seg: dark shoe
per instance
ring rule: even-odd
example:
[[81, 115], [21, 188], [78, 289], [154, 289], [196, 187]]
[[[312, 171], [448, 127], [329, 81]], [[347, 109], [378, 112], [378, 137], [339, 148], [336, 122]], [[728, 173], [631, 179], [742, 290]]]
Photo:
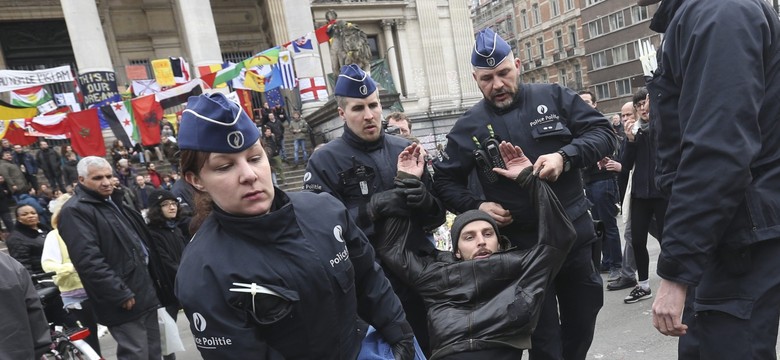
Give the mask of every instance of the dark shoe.
[[629, 295], [624, 298], [624, 303], [629, 304], [634, 303], [642, 300], [652, 298], [652, 293], [650, 289], [645, 290], [640, 286], [636, 286]]
[[625, 289], [633, 287], [637, 285], [637, 281], [634, 279], [622, 277], [621, 277], [615, 281], [608, 284], [607, 286], [607, 290], [612, 291]]
[[612, 282], [616, 281], [620, 278], [621, 270], [620, 268], [614, 268], [609, 271], [609, 273], [607, 279], [608, 282]]

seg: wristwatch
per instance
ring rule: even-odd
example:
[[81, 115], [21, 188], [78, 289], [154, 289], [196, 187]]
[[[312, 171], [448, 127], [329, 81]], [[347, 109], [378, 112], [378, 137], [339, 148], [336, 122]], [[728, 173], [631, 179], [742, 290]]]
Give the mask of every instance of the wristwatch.
[[557, 153], [562, 156], [563, 162], [563, 172], [566, 172], [570, 170], [571, 166], [571, 161], [568, 155], [562, 150], [558, 150]]

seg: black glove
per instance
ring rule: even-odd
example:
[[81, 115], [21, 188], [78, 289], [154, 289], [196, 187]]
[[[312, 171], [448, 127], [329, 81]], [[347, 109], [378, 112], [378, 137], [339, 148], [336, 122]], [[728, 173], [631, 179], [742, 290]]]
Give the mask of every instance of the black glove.
[[367, 205], [367, 212], [372, 221], [383, 218], [390, 217], [408, 217], [410, 214], [407, 204], [406, 196], [403, 188], [395, 188], [374, 194]]
[[405, 189], [404, 191], [406, 198], [406, 204], [411, 208], [417, 208], [425, 210], [431, 209], [436, 204], [433, 196], [427, 189], [423, 182], [417, 179], [404, 179], [400, 181]]
[[391, 345], [391, 349], [393, 353], [395, 360], [414, 360], [415, 358], [414, 338], [412, 337], [410, 338], [403, 339]]

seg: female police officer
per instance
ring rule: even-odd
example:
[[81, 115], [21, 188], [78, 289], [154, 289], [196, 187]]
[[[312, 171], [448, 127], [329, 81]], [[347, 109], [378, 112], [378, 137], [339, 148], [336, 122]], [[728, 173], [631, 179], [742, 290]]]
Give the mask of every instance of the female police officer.
[[179, 141], [182, 173], [196, 191], [196, 215], [192, 225], [199, 228], [184, 252], [176, 282], [176, 293], [187, 314], [196, 345], [204, 359], [244, 358], [261, 359], [355, 359], [361, 348], [362, 331], [358, 330], [358, 316], [374, 326], [386, 341], [391, 344], [396, 359], [414, 358], [412, 333], [400, 304], [374, 259], [374, 251], [350, 218], [345, 207], [329, 195], [308, 193], [287, 194], [272, 185], [268, 159], [259, 141], [259, 132], [248, 116], [236, 105], [220, 93], [189, 98], [187, 109], [183, 112]]

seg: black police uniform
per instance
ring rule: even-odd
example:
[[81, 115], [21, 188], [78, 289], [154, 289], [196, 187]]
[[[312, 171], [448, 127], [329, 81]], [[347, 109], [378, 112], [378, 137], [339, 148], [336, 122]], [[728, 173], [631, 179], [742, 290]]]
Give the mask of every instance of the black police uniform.
[[[688, 306], [682, 321], [689, 326], [687, 334], [680, 338], [679, 359], [775, 359], [780, 295], [780, 128], [778, 118], [780, 106], [780, 20], [769, 2], [758, 0], [684, 1], [664, 0], [653, 17], [651, 28], [666, 35], [658, 55], [658, 68], [648, 86], [651, 104], [651, 126], [657, 136], [657, 182], [659, 188], [669, 199], [657, 272], [660, 277], [695, 288], [694, 317]], [[688, 300], [694, 297], [689, 290]]]
[[[374, 326], [388, 343], [393, 344], [412, 335], [399, 302], [374, 259], [374, 251], [341, 204], [331, 197], [306, 192], [287, 194], [277, 189], [271, 212], [260, 216], [244, 217], [232, 216], [215, 208], [185, 250], [176, 280], [176, 294], [185, 309], [196, 345], [204, 359], [355, 359], [360, 350], [363, 336], [357, 324], [358, 316]], [[230, 291], [242, 286], [233, 283], [251, 284], [255, 283], [276, 292], [279, 296], [260, 293], [253, 297], [250, 293]]]
[[[394, 188], [394, 181], [397, 171], [397, 158], [404, 148], [411, 144], [409, 140], [396, 136], [381, 134], [379, 139], [373, 142], [363, 141], [345, 125], [343, 134], [340, 138], [333, 140], [313, 154], [308, 164], [304, 178], [304, 190], [329, 193], [341, 201], [347, 208], [357, 224], [374, 244], [373, 238], [375, 234], [374, 224], [367, 213], [366, 208], [371, 196], [380, 192]], [[424, 352], [428, 353], [427, 329], [424, 304], [421, 297], [394, 276], [387, 274], [396, 293], [402, 301], [407, 317]], [[430, 230], [444, 223], [445, 212], [438, 199], [435, 202], [435, 209], [419, 210], [417, 215], [425, 229]], [[431, 252], [435, 250], [434, 245], [423, 236], [411, 241], [411, 247], [422, 252]], [[421, 179], [427, 188], [431, 190], [431, 179], [426, 170]]]
[[554, 283], [563, 322], [559, 327], [555, 296], [547, 296], [538, 326], [533, 337], [532, 358], [537, 359], [561, 359], [581, 359], [585, 357], [593, 338], [596, 316], [603, 303], [602, 280], [592, 261], [591, 245], [596, 238], [591, 218], [587, 212], [589, 205], [583, 194], [583, 183], [578, 169], [596, 162], [615, 150], [615, 137], [609, 121], [596, 110], [585, 103], [572, 91], [554, 84], [518, 84], [519, 88], [512, 105], [505, 109], [497, 109], [483, 99], [458, 120], [448, 135], [447, 159], [435, 164], [435, 189], [447, 208], [460, 212], [478, 208], [482, 201], [467, 190], [467, 177], [475, 167], [487, 201], [497, 202], [511, 212], [514, 222], [500, 230], [516, 247], [529, 248], [536, 243], [536, 215], [528, 194], [518, 189], [515, 183], [492, 172], [494, 152], [492, 146], [503, 140], [520, 147], [532, 162], [542, 155], [563, 150], [571, 161], [571, 169], [561, 174], [556, 182], [550, 184], [577, 231], [578, 238]]

